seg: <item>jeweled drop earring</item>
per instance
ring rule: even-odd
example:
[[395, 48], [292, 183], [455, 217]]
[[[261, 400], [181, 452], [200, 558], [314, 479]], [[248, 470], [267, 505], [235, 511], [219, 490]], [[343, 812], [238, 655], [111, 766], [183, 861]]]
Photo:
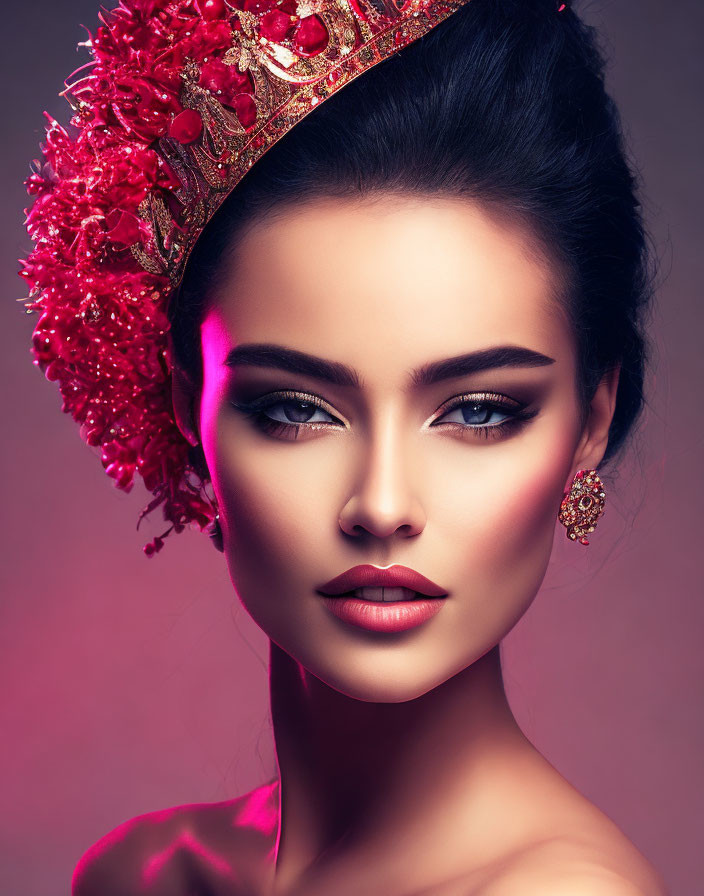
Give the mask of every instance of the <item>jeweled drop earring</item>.
[[208, 530], [208, 534], [213, 544], [218, 551], [224, 552], [223, 535], [220, 523], [219, 513], [217, 513], [212, 524], [211, 525]]
[[593, 532], [599, 518], [604, 511], [605, 501], [605, 493], [603, 483], [595, 470], [580, 470], [575, 475], [569, 491], [565, 491], [558, 516], [560, 521], [567, 529], [567, 537], [573, 541], [577, 540], [584, 545], [590, 544], [586, 536]]

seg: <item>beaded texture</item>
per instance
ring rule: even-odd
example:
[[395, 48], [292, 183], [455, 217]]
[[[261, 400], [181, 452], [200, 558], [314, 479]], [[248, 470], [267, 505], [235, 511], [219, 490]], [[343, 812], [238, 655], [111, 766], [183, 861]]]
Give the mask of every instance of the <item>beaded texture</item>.
[[558, 517], [560, 521], [567, 529], [566, 535], [570, 539], [585, 545], [589, 544], [587, 536], [593, 532], [599, 518], [604, 513], [605, 499], [605, 493], [602, 481], [595, 470], [580, 470], [575, 475], [570, 489], [564, 493]]
[[137, 473], [153, 496], [136, 523], [160, 506], [169, 528], [143, 548], [148, 557], [162, 549], [165, 537], [190, 525], [203, 530], [213, 522], [217, 509], [207, 481], [190, 460], [189, 444], [176, 425], [171, 396], [172, 359], [169, 351], [167, 307], [197, 238], [220, 205], [259, 157], [312, 109], [356, 77], [432, 29], [469, 0], [183, 0], [123, 0], [114, 10], [103, 13], [101, 27], [83, 43], [93, 59], [75, 73], [64, 94], [75, 111], [67, 129], [48, 116], [46, 142], [26, 184], [35, 201], [27, 214], [27, 229], [35, 244], [20, 271], [30, 290], [25, 309], [41, 314], [33, 333], [33, 361], [60, 389], [63, 411], [74, 416], [85, 442], [100, 449], [103, 467], [119, 489], [131, 491]]

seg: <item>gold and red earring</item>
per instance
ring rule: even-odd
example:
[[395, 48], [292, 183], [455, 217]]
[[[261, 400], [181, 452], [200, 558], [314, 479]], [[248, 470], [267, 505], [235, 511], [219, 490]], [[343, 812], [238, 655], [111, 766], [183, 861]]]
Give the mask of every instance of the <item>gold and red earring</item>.
[[565, 491], [558, 517], [567, 530], [566, 534], [568, 538], [574, 541], [578, 540], [583, 545], [589, 545], [587, 536], [593, 532], [599, 518], [604, 511], [605, 501], [605, 491], [602, 481], [595, 470], [580, 470], [575, 475], [569, 491]]

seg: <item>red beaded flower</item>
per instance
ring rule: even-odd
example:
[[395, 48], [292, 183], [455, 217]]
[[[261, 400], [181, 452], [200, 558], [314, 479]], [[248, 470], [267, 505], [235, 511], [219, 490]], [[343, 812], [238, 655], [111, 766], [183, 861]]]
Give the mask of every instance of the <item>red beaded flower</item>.
[[64, 93], [75, 111], [67, 129], [49, 117], [43, 155], [25, 184], [34, 198], [26, 223], [36, 247], [22, 263], [21, 275], [31, 289], [26, 310], [41, 313], [33, 334], [34, 363], [59, 386], [64, 410], [80, 424], [83, 440], [101, 449], [103, 466], [118, 488], [129, 491], [138, 472], [153, 497], [137, 521], [160, 506], [170, 528], [143, 548], [149, 557], [162, 548], [164, 536], [195, 524], [201, 531], [212, 523], [217, 510], [205, 480], [189, 458], [189, 444], [177, 428], [172, 407], [167, 308], [196, 239], [219, 206], [258, 158], [317, 104], [374, 65], [431, 29], [468, 0], [122, 0], [84, 44], [93, 56]]

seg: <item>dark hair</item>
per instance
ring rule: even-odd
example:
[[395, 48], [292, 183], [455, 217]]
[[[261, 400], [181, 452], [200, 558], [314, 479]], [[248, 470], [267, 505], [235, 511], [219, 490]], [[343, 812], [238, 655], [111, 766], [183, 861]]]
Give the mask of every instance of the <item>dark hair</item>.
[[603, 374], [620, 363], [621, 367], [616, 406], [604, 462], [615, 455], [642, 409], [645, 356], [643, 316], [652, 292], [651, 258], [632, 171], [627, 160], [619, 113], [604, 86], [604, 62], [595, 31], [568, 8], [560, 12], [554, 0], [472, 0], [432, 31], [359, 77], [302, 120], [257, 162], [214, 217], [197, 243], [169, 312], [176, 361], [200, 384], [201, 364], [198, 330], [208, 297], [223, 267], [223, 253], [232, 247], [245, 224], [281, 205], [324, 195], [356, 196], [380, 192], [463, 195], [496, 206], [530, 224], [544, 249], [565, 276], [562, 300], [577, 338], [579, 395], [584, 414]]

